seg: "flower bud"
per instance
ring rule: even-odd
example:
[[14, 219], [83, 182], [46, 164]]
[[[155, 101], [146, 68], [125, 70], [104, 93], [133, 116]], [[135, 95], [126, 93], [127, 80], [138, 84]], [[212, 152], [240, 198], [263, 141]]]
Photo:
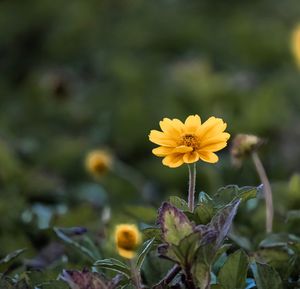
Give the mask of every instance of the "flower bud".
[[233, 140], [233, 142], [231, 148], [231, 156], [234, 164], [238, 166], [240, 166], [242, 161], [245, 157], [258, 149], [264, 142], [262, 139], [254, 135], [246, 134], [237, 134]]

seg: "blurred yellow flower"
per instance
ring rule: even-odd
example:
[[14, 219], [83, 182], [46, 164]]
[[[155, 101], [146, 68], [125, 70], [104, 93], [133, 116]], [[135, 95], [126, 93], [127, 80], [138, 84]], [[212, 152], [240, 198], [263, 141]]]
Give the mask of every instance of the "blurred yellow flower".
[[149, 137], [150, 141], [160, 146], [152, 150], [153, 154], [160, 157], [164, 157], [162, 163], [167, 166], [173, 168], [178, 167], [184, 163], [193, 163], [201, 160], [210, 163], [215, 163], [218, 161], [218, 157], [214, 152], [218, 151], [226, 147], [230, 134], [224, 131], [228, 125], [220, 118], [210, 117], [208, 120], [201, 124], [201, 118], [197, 115], [191, 115], [186, 119], [184, 123], [177, 119], [164, 118], [160, 123], [161, 131], [151, 130]]
[[111, 154], [104, 150], [95, 150], [90, 152], [89, 152], [85, 160], [85, 165], [88, 172], [95, 176], [100, 176], [102, 175], [110, 169], [112, 165], [112, 158]]
[[141, 241], [141, 235], [136, 225], [132, 224], [121, 224], [116, 226], [115, 235], [115, 241], [118, 253], [121, 256], [128, 259], [132, 259], [135, 255], [137, 247], [140, 245]]
[[297, 27], [293, 30], [291, 40], [291, 46], [292, 52], [294, 56], [298, 66], [300, 66], [300, 25], [299, 23]]

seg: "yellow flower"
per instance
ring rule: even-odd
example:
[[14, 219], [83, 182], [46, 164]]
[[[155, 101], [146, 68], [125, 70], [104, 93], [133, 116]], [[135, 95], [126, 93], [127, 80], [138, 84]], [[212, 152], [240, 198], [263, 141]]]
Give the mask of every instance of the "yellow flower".
[[300, 66], [300, 24], [293, 30], [291, 40], [291, 46], [292, 52], [298, 65]]
[[85, 161], [85, 165], [88, 172], [89, 172], [95, 176], [100, 176], [102, 175], [110, 169], [112, 165], [112, 157], [107, 151], [103, 150], [94, 150], [87, 154]]
[[115, 235], [115, 241], [118, 253], [121, 256], [128, 259], [132, 259], [135, 255], [136, 250], [139, 245], [140, 245], [141, 241], [141, 235], [136, 225], [132, 224], [121, 224], [116, 226]]
[[178, 167], [184, 163], [193, 163], [201, 160], [210, 163], [214, 163], [218, 161], [218, 157], [214, 152], [218, 151], [224, 148], [227, 144], [230, 134], [224, 131], [227, 125], [219, 118], [211, 117], [202, 124], [199, 115], [191, 115], [186, 119], [184, 123], [177, 119], [164, 118], [160, 123], [162, 131], [151, 130], [149, 137], [150, 141], [160, 146], [152, 150], [153, 154], [160, 157], [164, 157], [162, 163], [167, 166], [173, 168]]

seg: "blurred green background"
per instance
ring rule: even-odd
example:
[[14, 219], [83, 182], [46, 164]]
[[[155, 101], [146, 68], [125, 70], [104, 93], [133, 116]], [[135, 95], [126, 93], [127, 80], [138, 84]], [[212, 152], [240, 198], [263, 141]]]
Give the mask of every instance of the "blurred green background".
[[[158, 206], [169, 194], [185, 196], [187, 187], [187, 168], [171, 169], [162, 166], [160, 159], [152, 155], [151, 150], [154, 146], [147, 140], [150, 129], [158, 129], [158, 122], [164, 117], [185, 119], [188, 115], [198, 113], [204, 120], [212, 115], [223, 118], [228, 124], [228, 130], [233, 136], [238, 133], [254, 133], [268, 140], [260, 152], [274, 190], [277, 215], [283, 220], [285, 210], [300, 208], [300, 181], [299, 177], [300, 141], [300, 75], [290, 51], [290, 38], [292, 30], [300, 18], [299, 0], [274, 1], [268, 0], [240, 1], [180, 0], [143, 1], [139, 0], [62, 1], [52, 0], [1, 0], [0, 5], [0, 233], [0, 256], [18, 248], [28, 247], [33, 253], [38, 251], [52, 239], [43, 231], [52, 226], [86, 226], [100, 236], [108, 219], [113, 218], [113, 224], [139, 214], [138, 206]], [[211, 193], [221, 186], [233, 183], [240, 185], [258, 185], [259, 180], [250, 161], [240, 169], [233, 168], [230, 160], [229, 149], [219, 152], [220, 162], [215, 165], [199, 163], [198, 168], [197, 190]], [[86, 172], [84, 165], [85, 156], [91, 150], [103, 147], [109, 149], [118, 163], [117, 167], [98, 180]], [[155, 209], [149, 208], [148, 214], [141, 212], [139, 221], [154, 223]], [[263, 230], [264, 222], [256, 221]]]

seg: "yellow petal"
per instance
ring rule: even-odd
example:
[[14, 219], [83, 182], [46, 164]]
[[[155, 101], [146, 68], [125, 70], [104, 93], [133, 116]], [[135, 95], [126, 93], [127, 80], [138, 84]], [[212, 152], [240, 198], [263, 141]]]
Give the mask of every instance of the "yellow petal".
[[127, 250], [125, 250], [121, 248], [117, 248], [119, 255], [127, 259], [132, 259], [136, 255], [135, 251]]
[[188, 133], [197, 131], [200, 128], [201, 124], [201, 120], [199, 116], [200, 115], [190, 115], [185, 121], [186, 132]]
[[183, 122], [178, 119], [174, 118], [173, 120], [172, 118], [172, 121], [174, 125], [175, 126], [179, 128], [181, 130], [183, 130], [185, 127], [183, 123]]
[[200, 159], [206, 162], [211, 163], [215, 163], [217, 162], [219, 158], [218, 157], [215, 153], [206, 151], [198, 151], [198, 152]]
[[159, 123], [162, 130], [162, 131], [171, 136], [176, 137], [180, 137], [181, 134], [183, 129], [183, 125], [181, 121], [175, 119], [175, 121], [168, 118], [165, 118]]
[[227, 146], [227, 140], [229, 139], [230, 135], [227, 133], [223, 133], [211, 138], [203, 138], [205, 139], [201, 141], [201, 145], [199, 150], [203, 150], [216, 151], [220, 150], [225, 147]]
[[191, 147], [190, 147], [182, 145], [183, 146], [179, 146], [175, 148], [174, 148], [172, 152], [175, 153], [180, 153], [184, 154], [185, 153], [190, 152], [194, 149]]
[[183, 159], [184, 163], [193, 163], [198, 161], [199, 159], [199, 154], [196, 152], [192, 152], [184, 154]]
[[221, 133], [226, 129], [227, 125], [228, 124], [224, 123], [222, 119], [213, 117], [211, 117], [206, 121], [204, 122], [198, 130], [197, 133], [197, 135], [200, 139], [205, 137], [209, 137], [209, 138]]
[[227, 146], [227, 142], [225, 141], [221, 141], [223, 142], [214, 143], [201, 147], [201, 151], [207, 151], [216, 152], [226, 147]]
[[167, 155], [172, 153], [174, 149], [173, 147], [169, 147], [159, 146], [161, 147], [154, 148], [152, 151], [153, 154], [159, 157], [163, 157]]
[[185, 153], [189, 152], [193, 150], [193, 148], [185, 146], [180, 146], [173, 148], [174, 147], [169, 147], [159, 146], [161, 147], [154, 148], [152, 151], [153, 154], [159, 157], [163, 157], [169, 155], [169, 154], [180, 153], [184, 154]]
[[183, 164], [183, 158], [182, 160], [183, 155], [181, 154], [172, 154], [167, 156], [163, 159], [162, 163], [166, 166], [171, 167], [169, 168], [174, 168], [178, 167]]
[[154, 143], [162, 146], [171, 147], [176, 147], [177, 145], [176, 141], [172, 138], [171, 138], [162, 132], [155, 130], [151, 130], [150, 134], [149, 135], [149, 140]]

